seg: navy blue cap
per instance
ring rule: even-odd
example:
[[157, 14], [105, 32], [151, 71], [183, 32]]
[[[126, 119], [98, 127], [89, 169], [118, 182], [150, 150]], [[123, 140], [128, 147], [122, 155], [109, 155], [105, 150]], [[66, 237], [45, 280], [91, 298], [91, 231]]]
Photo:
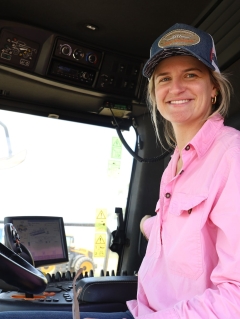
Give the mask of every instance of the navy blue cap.
[[211, 35], [201, 30], [185, 24], [179, 24], [177, 23], [170, 28], [157, 38], [153, 44], [150, 50], [150, 59], [146, 63], [143, 69], [143, 75], [149, 79], [152, 75], [155, 68], [160, 61], [168, 57], [179, 55], [187, 55], [195, 57], [211, 69], [215, 71], [220, 72], [217, 64], [217, 60], [215, 47], [213, 39]]

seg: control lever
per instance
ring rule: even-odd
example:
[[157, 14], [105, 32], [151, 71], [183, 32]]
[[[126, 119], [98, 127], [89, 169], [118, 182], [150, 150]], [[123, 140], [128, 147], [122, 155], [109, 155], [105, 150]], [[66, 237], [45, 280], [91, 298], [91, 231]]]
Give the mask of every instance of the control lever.
[[110, 245], [110, 250], [117, 253], [120, 255], [124, 245], [129, 245], [129, 239], [126, 238], [126, 236], [124, 226], [123, 215], [122, 208], [115, 208], [115, 212], [117, 215], [117, 228], [116, 230], [112, 232], [112, 239]]
[[12, 285], [25, 292], [25, 297], [32, 298], [33, 294], [37, 294], [41, 293], [46, 289], [47, 283], [47, 279], [39, 270], [34, 267], [28, 262], [18, 254], [1, 243], [0, 244], [0, 278], [5, 281], [8, 285]]

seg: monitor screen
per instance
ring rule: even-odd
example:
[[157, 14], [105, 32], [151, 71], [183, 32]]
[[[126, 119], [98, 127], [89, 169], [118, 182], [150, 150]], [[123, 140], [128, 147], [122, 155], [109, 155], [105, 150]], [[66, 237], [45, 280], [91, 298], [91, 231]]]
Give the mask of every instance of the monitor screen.
[[65, 233], [63, 220], [61, 217], [19, 216], [12, 217], [4, 217], [4, 224], [8, 223], [12, 223], [16, 229], [20, 237], [20, 243], [24, 245], [31, 253], [36, 267], [58, 263], [63, 263], [68, 261], [68, 253]]

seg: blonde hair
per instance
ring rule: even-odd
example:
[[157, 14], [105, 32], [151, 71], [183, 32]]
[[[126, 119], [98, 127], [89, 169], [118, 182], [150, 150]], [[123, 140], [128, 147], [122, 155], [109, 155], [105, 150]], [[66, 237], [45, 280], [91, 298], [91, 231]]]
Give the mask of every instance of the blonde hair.
[[[162, 146], [166, 148], [161, 137], [159, 133], [159, 123], [162, 122], [163, 124], [164, 136], [168, 146], [172, 147], [176, 147], [176, 140], [172, 124], [161, 116], [157, 108], [155, 95], [154, 72], [149, 81], [147, 95], [147, 100], [148, 106], [150, 110], [152, 121], [155, 129], [156, 135]], [[223, 118], [227, 115], [230, 103], [230, 99], [232, 91], [232, 87], [229, 81], [225, 75], [209, 69], [210, 77], [211, 81], [217, 89], [218, 91], [216, 103], [212, 105], [212, 109], [211, 113], [208, 118], [209, 118], [218, 112]]]

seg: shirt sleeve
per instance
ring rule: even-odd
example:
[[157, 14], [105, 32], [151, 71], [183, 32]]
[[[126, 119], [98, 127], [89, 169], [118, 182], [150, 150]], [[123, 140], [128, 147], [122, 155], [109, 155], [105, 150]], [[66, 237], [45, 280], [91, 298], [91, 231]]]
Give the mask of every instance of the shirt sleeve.
[[213, 178], [213, 182], [209, 193], [210, 199], [208, 199], [212, 204], [212, 208], [209, 213], [208, 222], [212, 224], [216, 229], [216, 244], [215, 244], [218, 260], [216, 267], [213, 270], [210, 277], [211, 283], [211, 288], [206, 289], [202, 294], [194, 296], [193, 298], [179, 302], [172, 307], [145, 315], [138, 316], [137, 319], [229, 319], [240, 319], [240, 149], [229, 150], [227, 157], [222, 161], [216, 169], [217, 173], [217, 177]]

